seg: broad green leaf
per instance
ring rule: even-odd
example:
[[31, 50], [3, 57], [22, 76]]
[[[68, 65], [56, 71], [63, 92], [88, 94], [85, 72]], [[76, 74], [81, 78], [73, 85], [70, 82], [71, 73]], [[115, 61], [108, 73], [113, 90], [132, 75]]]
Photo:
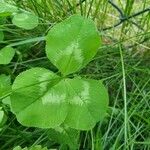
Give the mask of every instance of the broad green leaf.
[[95, 126], [98, 121], [102, 120], [105, 115], [107, 109], [108, 101], [108, 95], [106, 89], [100, 81], [87, 79], [81, 79], [77, 78], [71, 79], [62, 79], [53, 73], [45, 69], [41, 68], [35, 68], [26, 71], [20, 74], [16, 79], [13, 84], [12, 88], [11, 103], [11, 107], [12, 111], [16, 114], [18, 121], [22, 124], [26, 126], [38, 127], [43, 128], [54, 128], [60, 126], [61, 124], [65, 124], [70, 127], [75, 129], [86, 130], [90, 129]]
[[19, 13], [21, 14], [17, 14], [13, 17], [12, 22], [12, 23], [18, 27], [28, 30], [30, 30], [36, 27], [37, 25], [38, 27], [38, 17], [33, 14], [25, 13]]
[[1, 30], [0, 32], [0, 42], [3, 41], [4, 37], [4, 34]]
[[19, 122], [24, 125], [27, 126], [39, 127], [44, 128], [56, 127], [60, 125], [64, 120], [67, 114], [67, 106], [65, 100], [66, 96], [65, 91], [66, 91], [65, 86], [61, 84], [60, 80], [60, 84], [56, 84], [60, 79], [53, 73], [46, 69], [42, 68], [35, 68], [26, 71], [20, 74], [16, 79], [13, 84], [12, 89], [11, 104], [12, 110], [16, 115]]
[[14, 13], [18, 11], [17, 7], [12, 5], [5, 2], [0, 2], [0, 16], [8, 16], [12, 14], [13, 13]]
[[57, 127], [54, 129], [49, 129], [48, 133], [47, 133], [50, 140], [55, 141], [57, 143], [67, 145], [69, 146], [71, 150], [78, 149], [78, 143], [79, 135], [79, 131], [77, 131], [77, 130], [66, 127], [63, 127], [59, 126], [61, 127]]
[[82, 17], [78, 15], [74, 15], [60, 23], [55, 25], [49, 32], [46, 39], [46, 52], [47, 56], [50, 60], [59, 70], [63, 75], [67, 75], [75, 72], [78, 71], [91, 61], [97, 52], [98, 49], [100, 45], [100, 38], [99, 36], [96, 28], [93, 21], [89, 19]]
[[4, 96], [10, 92], [11, 90], [11, 81], [10, 76], [2, 75], [0, 75], [0, 98]]
[[97, 122], [103, 119], [106, 113], [106, 112], [108, 105], [108, 94], [106, 89], [102, 83], [103, 82], [95, 80], [89, 79], [80, 79], [76, 78], [74, 79], [66, 79], [65, 81], [68, 94], [68, 98], [69, 108], [67, 116], [64, 123], [68, 125], [70, 127], [75, 129], [86, 130], [93, 128]]
[[15, 54], [15, 50], [11, 47], [5, 46], [7, 47], [2, 48], [0, 51], [0, 64], [9, 64], [12, 59], [13, 58]]

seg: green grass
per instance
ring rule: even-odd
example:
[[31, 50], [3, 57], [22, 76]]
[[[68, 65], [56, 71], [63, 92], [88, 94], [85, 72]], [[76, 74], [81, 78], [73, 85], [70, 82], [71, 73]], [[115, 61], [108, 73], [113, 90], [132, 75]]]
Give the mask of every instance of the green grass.
[[[91, 63], [78, 74], [82, 76], [97, 79], [102, 79], [109, 91], [109, 110], [103, 122], [98, 123], [94, 129], [90, 131], [80, 133], [79, 144], [79, 149], [90, 150], [140, 150], [146, 150], [150, 149], [150, 66], [149, 44], [150, 32], [150, 13], [144, 13], [126, 21], [120, 26], [103, 31], [104, 28], [111, 26], [117, 22], [119, 16], [117, 11], [105, 0], [87, 0], [82, 3], [82, 0], [76, 1], [70, 0], [42, 0], [42, 4], [40, 4], [35, 0], [22, 1], [14, 0], [7, 0], [11, 3], [18, 6], [22, 11], [31, 11], [40, 17], [40, 23], [38, 27], [31, 31], [25, 31], [16, 27], [11, 24], [10, 18], [6, 19], [5, 23], [0, 25], [0, 30], [4, 31], [5, 35], [5, 40], [0, 43], [0, 47], [7, 45], [15, 46], [17, 49], [17, 53], [10, 65], [0, 66], [0, 74], [9, 74], [13, 81], [18, 74], [24, 70], [37, 66], [47, 68], [56, 72], [56, 69], [48, 60], [45, 56], [44, 50], [45, 44], [43, 41], [43, 37], [54, 24], [61, 21], [71, 15], [71, 14], [78, 13], [91, 18], [94, 20], [102, 36], [103, 46], [99, 48], [98, 53]], [[18, 145], [23, 147], [28, 146], [38, 145], [46, 146], [50, 149], [65, 149], [64, 145], [60, 145], [47, 136], [47, 130], [44, 130], [36, 128], [28, 128], [24, 127], [17, 122], [15, 116], [12, 114], [7, 106], [3, 106], [5, 111], [9, 115], [7, 122], [0, 133], [0, 150], [9, 150]], [[126, 16], [129, 16], [150, 6], [150, 1], [148, 0], [139, 1], [131, 0], [123, 1], [119, 0], [115, 3], [119, 6]]]

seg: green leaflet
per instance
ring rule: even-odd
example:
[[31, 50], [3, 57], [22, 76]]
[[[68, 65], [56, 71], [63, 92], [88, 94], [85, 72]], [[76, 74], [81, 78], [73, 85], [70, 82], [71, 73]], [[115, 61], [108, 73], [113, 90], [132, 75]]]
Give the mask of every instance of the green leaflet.
[[69, 105], [68, 110], [68, 114], [65, 120], [65, 124], [72, 128], [86, 130], [93, 128], [98, 121], [102, 120], [106, 113], [107, 108], [108, 104], [108, 96], [107, 91], [103, 85], [101, 81], [94, 80], [90, 79], [80, 79], [77, 78], [73, 79], [66, 79], [65, 82], [67, 87], [68, 97], [68, 101]]
[[11, 90], [11, 80], [10, 76], [7, 76], [3, 74], [1, 75], [0, 76], [0, 103], [2, 101], [3, 104], [10, 106], [10, 95], [9, 97]]
[[2, 48], [0, 51], [0, 64], [9, 64], [12, 59], [13, 58], [15, 54], [15, 50], [11, 47], [5, 46], [7, 47]]
[[[65, 102], [65, 96], [66, 98], [65, 91], [65, 87], [64, 87], [60, 84], [55, 85], [55, 82], [58, 82], [58, 77], [53, 73], [43, 68], [35, 68], [26, 71], [20, 74], [16, 79], [12, 87], [13, 92], [11, 98], [11, 104], [13, 112], [16, 114], [18, 121], [24, 125], [29, 126], [45, 128], [55, 127], [60, 125], [64, 120], [67, 114], [67, 106]], [[53, 88], [50, 87], [54, 84]]]
[[11, 90], [11, 81], [10, 76], [2, 75], [0, 75], [0, 98], [4, 96], [10, 92]]
[[12, 22], [12, 23], [18, 27], [28, 30], [30, 30], [36, 27], [37, 25], [38, 27], [38, 17], [33, 14], [27, 13], [19, 13], [21, 14], [17, 14], [13, 17]]
[[71, 127], [75, 129], [86, 130], [91, 129], [97, 122], [103, 118], [106, 112], [107, 107], [108, 103], [108, 97], [107, 92], [101, 82], [97, 82], [96, 80], [82, 79], [74, 78], [76, 79], [63, 79], [54, 83], [51, 82], [59, 78], [53, 73], [45, 69], [41, 68], [35, 68], [26, 71], [20, 74], [16, 79], [14, 83], [12, 88], [13, 92], [11, 98], [11, 103], [12, 111], [16, 114], [18, 121], [22, 124], [26, 126], [38, 127], [43, 128], [54, 128], [59, 126], [64, 123]]
[[100, 38], [98, 34], [97, 30], [93, 22], [89, 19], [82, 17], [78, 15], [74, 15], [60, 23], [55, 25], [49, 32], [46, 39], [46, 52], [47, 56], [50, 60], [59, 70], [63, 75], [67, 75], [75, 72], [78, 71], [86, 65], [95, 55], [100, 45]]

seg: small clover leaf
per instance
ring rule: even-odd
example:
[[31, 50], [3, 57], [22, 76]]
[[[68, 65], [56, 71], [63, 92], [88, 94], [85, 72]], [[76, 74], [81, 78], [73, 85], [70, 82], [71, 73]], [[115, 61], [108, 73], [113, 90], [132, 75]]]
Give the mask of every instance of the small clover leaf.
[[14, 57], [15, 53], [15, 49], [14, 49], [11, 47], [7, 46], [3, 48], [0, 50], [0, 64], [9, 64], [13, 57]]
[[37, 25], [38, 27], [38, 17], [33, 14], [27, 13], [19, 13], [21, 14], [17, 14], [13, 17], [12, 22], [12, 23], [18, 27], [28, 30], [30, 30], [36, 27]]

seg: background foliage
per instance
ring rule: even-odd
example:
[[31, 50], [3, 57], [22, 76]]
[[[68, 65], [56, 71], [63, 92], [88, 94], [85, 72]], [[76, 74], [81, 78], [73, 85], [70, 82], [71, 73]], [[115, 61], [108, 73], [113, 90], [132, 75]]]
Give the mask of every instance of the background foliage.
[[[7, 65], [0, 65], [0, 74], [5, 74], [10, 76], [13, 82], [15, 78], [20, 72], [33, 67], [44, 67], [55, 72], [58, 70], [48, 61], [44, 52], [45, 44], [43, 41], [43, 37], [54, 24], [63, 20], [72, 14], [77, 13], [89, 17], [95, 21], [103, 40], [103, 46], [99, 48], [98, 53], [91, 63], [85, 68], [78, 73], [80, 76], [97, 79], [102, 79], [107, 87], [109, 91], [110, 100], [109, 109], [107, 116], [102, 122], [98, 123], [94, 129], [90, 131], [80, 133], [78, 143], [78, 149], [90, 149], [94, 150], [105, 149], [119, 150], [123, 149], [132, 150], [141, 149], [145, 150], [150, 149], [150, 87], [149, 85], [150, 81], [149, 40], [150, 36], [149, 32], [150, 28], [150, 0], [113, 0], [115, 1], [107, 0], [40, 0], [5, 0], [10, 4], [19, 8], [19, 11], [27, 11], [35, 13], [39, 18], [39, 22], [40, 22], [36, 28], [32, 30], [26, 30], [19, 28], [12, 24], [11, 17], [6, 14], [2, 14], [9, 17], [1, 17], [0, 22], [0, 33], [4, 40], [0, 39], [0, 48], [10, 45], [16, 48], [16, 53], [11, 63]], [[3, 150], [11, 149], [19, 145], [23, 147], [29, 147], [40, 144], [44, 147], [59, 149], [67, 149], [64, 140], [63, 142], [59, 139], [52, 139], [53, 136], [50, 131], [36, 128], [27, 128], [22, 126], [16, 121], [15, 116], [11, 113], [9, 109], [5, 104], [1, 104], [5, 113], [9, 116], [0, 133], [0, 149]], [[56, 131], [59, 136], [60, 129]], [[0, 5], [0, 12], [3, 7]], [[7, 88], [9, 91], [9, 82]], [[15, 8], [8, 11], [16, 10]]]

